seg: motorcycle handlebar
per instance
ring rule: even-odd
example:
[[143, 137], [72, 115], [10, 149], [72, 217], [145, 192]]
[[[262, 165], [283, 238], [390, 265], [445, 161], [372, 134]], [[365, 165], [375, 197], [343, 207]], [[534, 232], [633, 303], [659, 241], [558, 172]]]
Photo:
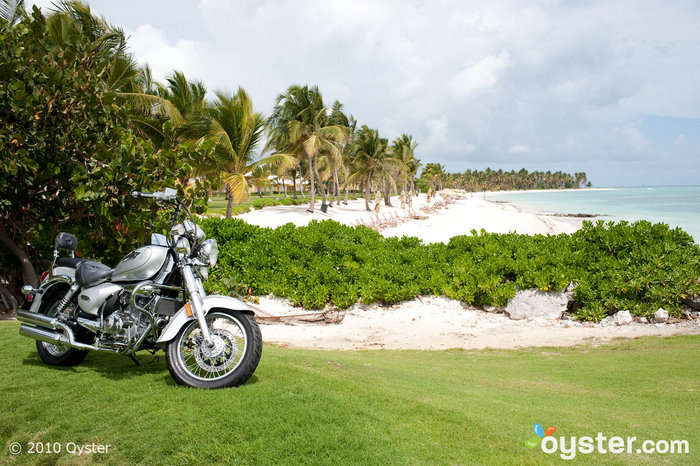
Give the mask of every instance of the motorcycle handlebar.
[[174, 201], [178, 199], [177, 192], [175, 189], [169, 188], [165, 188], [165, 191], [159, 191], [151, 193], [145, 192], [136, 191], [132, 192], [132, 196], [136, 198], [152, 198], [158, 201]]

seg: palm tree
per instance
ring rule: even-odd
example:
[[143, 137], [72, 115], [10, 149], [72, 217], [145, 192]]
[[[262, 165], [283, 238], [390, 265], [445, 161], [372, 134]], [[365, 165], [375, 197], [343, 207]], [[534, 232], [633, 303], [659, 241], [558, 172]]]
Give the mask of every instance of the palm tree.
[[[445, 170], [443, 165], [436, 163], [428, 163], [423, 170], [421, 177], [426, 177], [429, 181], [430, 185], [433, 190], [443, 190], [443, 181], [446, 175]], [[487, 168], [487, 172], [490, 172], [490, 168]]]
[[311, 87], [294, 85], [289, 87], [286, 93], [279, 95], [273, 112], [268, 122], [269, 138], [266, 150], [274, 148], [277, 154], [296, 159], [300, 161], [305, 156], [307, 160], [310, 185], [310, 199], [309, 212], [314, 212], [315, 194], [316, 181], [318, 181], [323, 203], [326, 204], [326, 194], [318, 168], [318, 153], [324, 153], [334, 158], [338, 158], [339, 150], [335, 144], [346, 139], [347, 129], [343, 127], [330, 124], [327, 110], [324, 105], [321, 93], [316, 86]]
[[256, 156], [256, 149], [261, 139], [265, 125], [265, 120], [262, 114], [254, 111], [252, 101], [244, 89], [240, 88], [235, 95], [218, 92], [216, 101], [207, 109], [208, 128], [204, 135], [215, 138], [217, 143], [214, 152], [213, 166], [204, 167], [204, 172], [212, 173], [220, 172], [227, 191], [227, 219], [232, 218], [233, 201], [239, 204], [250, 198], [250, 186], [256, 186], [259, 190], [269, 184], [267, 168], [281, 164], [289, 166], [293, 161], [285, 154], [277, 154], [259, 159]]
[[407, 134], [403, 134], [392, 143], [392, 150], [394, 157], [401, 161], [401, 165], [399, 173], [399, 180], [402, 184], [403, 191], [413, 194], [415, 177], [421, 164], [419, 160], [415, 158], [415, 151], [418, 146], [418, 142], [414, 142], [412, 136]]
[[364, 188], [365, 198], [366, 210], [370, 210], [370, 199], [375, 175], [380, 174], [380, 178], [384, 180], [395, 160], [387, 155], [388, 141], [386, 138], [381, 138], [377, 130], [369, 128], [367, 125], [363, 125], [357, 132], [352, 144], [353, 163], [355, 167], [355, 171], [347, 178], [346, 184], [360, 180]]
[[[347, 128], [347, 134], [345, 139], [337, 144], [339, 151], [335, 158], [330, 159], [330, 164], [332, 172], [332, 181], [337, 203], [340, 204], [340, 177], [345, 182], [349, 174], [347, 164], [347, 160], [350, 154], [350, 142], [353, 136], [357, 123], [352, 115], [348, 116], [343, 110], [343, 104], [336, 100], [333, 104], [329, 119], [329, 124], [337, 126]], [[344, 204], [348, 205], [348, 191], [349, 189], [346, 183], [345, 188], [345, 197]]]

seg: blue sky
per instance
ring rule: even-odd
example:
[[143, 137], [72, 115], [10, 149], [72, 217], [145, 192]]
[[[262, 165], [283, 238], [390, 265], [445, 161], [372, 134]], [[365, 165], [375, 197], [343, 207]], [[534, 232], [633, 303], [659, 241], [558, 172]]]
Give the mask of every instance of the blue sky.
[[[405, 132], [419, 140], [418, 156], [425, 162], [442, 162], [450, 172], [486, 168], [585, 171], [596, 186], [683, 184], [700, 184], [700, 4], [696, 1], [609, 1], [443, 0], [428, 2], [365, 0], [270, 0], [248, 1], [205, 0], [124, 0], [120, 1], [92, 0], [91, 8], [127, 32], [131, 51], [143, 62], [149, 62], [159, 80], [175, 69], [204, 82], [209, 89], [234, 91], [241, 85], [251, 94], [257, 109], [269, 115], [277, 95], [291, 84], [318, 84], [328, 105], [338, 98], [360, 123], [378, 128], [382, 135], [392, 139]], [[52, 5], [48, 0], [32, 2], [44, 7]]]

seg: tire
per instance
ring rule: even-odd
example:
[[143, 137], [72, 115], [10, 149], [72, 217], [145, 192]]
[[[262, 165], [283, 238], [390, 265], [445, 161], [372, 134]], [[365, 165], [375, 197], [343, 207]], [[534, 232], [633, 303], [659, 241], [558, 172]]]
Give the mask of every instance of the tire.
[[196, 388], [215, 389], [240, 385], [246, 382], [254, 372], [260, 360], [262, 351], [262, 339], [259, 327], [253, 316], [243, 312], [227, 310], [214, 310], [205, 316], [215, 345], [211, 350], [204, 343], [198, 321], [194, 319], [188, 322], [166, 346], [166, 361], [171, 375], [178, 384]]
[[[46, 364], [56, 366], [72, 366], [80, 364], [85, 358], [88, 352], [87, 350], [80, 350], [68, 347], [64, 345], [56, 345], [37, 340], [36, 345], [40, 359]], [[46, 301], [42, 303], [41, 313], [50, 317], [55, 316], [58, 305], [64, 296], [65, 290], [64, 293], [59, 292], [51, 294]]]

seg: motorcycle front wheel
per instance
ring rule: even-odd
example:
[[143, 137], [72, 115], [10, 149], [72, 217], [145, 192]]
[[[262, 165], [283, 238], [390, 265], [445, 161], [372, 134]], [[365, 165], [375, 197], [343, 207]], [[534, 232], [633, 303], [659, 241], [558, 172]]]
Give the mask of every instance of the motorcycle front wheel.
[[241, 385], [247, 381], [255, 370], [261, 358], [262, 346], [262, 339], [259, 327], [253, 316], [243, 312], [218, 310], [205, 315], [214, 344], [211, 348], [205, 344], [198, 320], [193, 320], [183, 327], [175, 338], [166, 345], [166, 361], [173, 379], [179, 384], [199, 388], [214, 389]]

